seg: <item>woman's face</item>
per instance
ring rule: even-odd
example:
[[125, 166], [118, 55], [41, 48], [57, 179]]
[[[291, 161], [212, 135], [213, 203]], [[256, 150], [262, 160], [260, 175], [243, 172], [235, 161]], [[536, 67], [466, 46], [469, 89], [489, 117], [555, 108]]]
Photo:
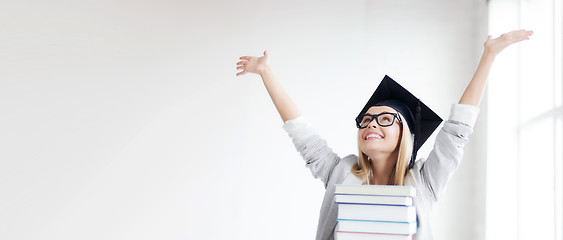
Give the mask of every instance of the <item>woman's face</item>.
[[[372, 158], [388, 157], [393, 153], [398, 150], [398, 147], [401, 134], [401, 125], [396, 118], [392, 126], [380, 127], [375, 119], [365, 128], [358, 130], [358, 143], [360, 151]], [[372, 106], [366, 113], [371, 114], [378, 114], [386, 112], [389, 113], [399, 113], [394, 109], [387, 106]]]

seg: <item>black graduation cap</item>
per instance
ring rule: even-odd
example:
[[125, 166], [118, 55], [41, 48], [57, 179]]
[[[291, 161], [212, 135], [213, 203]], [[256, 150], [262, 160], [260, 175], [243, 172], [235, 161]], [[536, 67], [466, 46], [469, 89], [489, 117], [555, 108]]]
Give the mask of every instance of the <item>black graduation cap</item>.
[[409, 165], [409, 169], [413, 167], [416, 159], [416, 154], [419, 149], [441, 123], [442, 119], [434, 112], [407, 90], [391, 78], [386, 75], [381, 82], [358, 116], [358, 117], [367, 112], [368, 109], [373, 106], [388, 106], [393, 108], [402, 114], [406, 121], [411, 131], [414, 135], [413, 152], [411, 160]]

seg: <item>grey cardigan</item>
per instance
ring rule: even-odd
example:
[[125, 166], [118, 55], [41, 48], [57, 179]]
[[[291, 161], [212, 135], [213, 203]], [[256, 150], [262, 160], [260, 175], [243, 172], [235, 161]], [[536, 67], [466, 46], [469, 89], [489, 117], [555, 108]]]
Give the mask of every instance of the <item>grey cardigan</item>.
[[[452, 174], [459, 165], [463, 155], [463, 149], [473, 128], [476, 119], [480, 109], [471, 105], [453, 104], [451, 110], [449, 120], [444, 123], [436, 138], [434, 146], [427, 159], [420, 159], [416, 161], [414, 166], [405, 180], [405, 185], [414, 186], [418, 192], [413, 202], [416, 207], [419, 227], [413, 239], [433, 239], [430, 221], [430, 213], [433, 205], [439, 198]], [[334, 200], [335, 184], [362, 184], [362, 181], [351, 172], [352, 165], [358, 161], [357, 155], [349, 155], [343, 158], [339, 157], [302, 117], [286, 121], [283, 126], [291, 138], [297, 150], [303, 158], [314, 177], [320, 179], [324, 184], [326, 190], [320, 212], [316, 237], [317, 240], [334, 239], [334, 233], [337, 223], [338, 208]]]

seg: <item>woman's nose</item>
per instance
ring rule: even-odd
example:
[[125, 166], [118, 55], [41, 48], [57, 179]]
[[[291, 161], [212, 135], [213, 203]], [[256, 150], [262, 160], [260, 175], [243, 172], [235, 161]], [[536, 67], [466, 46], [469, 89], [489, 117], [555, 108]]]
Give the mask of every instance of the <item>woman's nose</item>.
[[378, 126], [377, 122], [374, 118], [374, 120], [372, 120], [368, 126], [368, 128], [377, 128]]

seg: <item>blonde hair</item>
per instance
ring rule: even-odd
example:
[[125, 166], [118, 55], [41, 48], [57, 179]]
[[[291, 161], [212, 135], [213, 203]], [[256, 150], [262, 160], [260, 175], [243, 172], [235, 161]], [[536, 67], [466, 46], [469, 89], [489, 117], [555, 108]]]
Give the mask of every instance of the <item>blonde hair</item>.
[[[402, 132], [399, 146], [399, 150], [397, 160], [390, 177], [389, 181], [391, 185], [404, 185], [404, 180], [408, 172], [407, 171], [411, 158], [413, 149], [413, 141], [410, 129], [406, 123], [405, 119], [399, 112], [399, 116], [403, 119], [403, 123], [401, 128]], [[367, 155], [362, 152], [358, 147], [359, 154], [358, 158], [358, 162], [353, 165], [352, 169], [352, 173], [356, 176], [363, 180], [363, 184], [372, 185], [372, 169], [371, 164], [372, 164]]]

